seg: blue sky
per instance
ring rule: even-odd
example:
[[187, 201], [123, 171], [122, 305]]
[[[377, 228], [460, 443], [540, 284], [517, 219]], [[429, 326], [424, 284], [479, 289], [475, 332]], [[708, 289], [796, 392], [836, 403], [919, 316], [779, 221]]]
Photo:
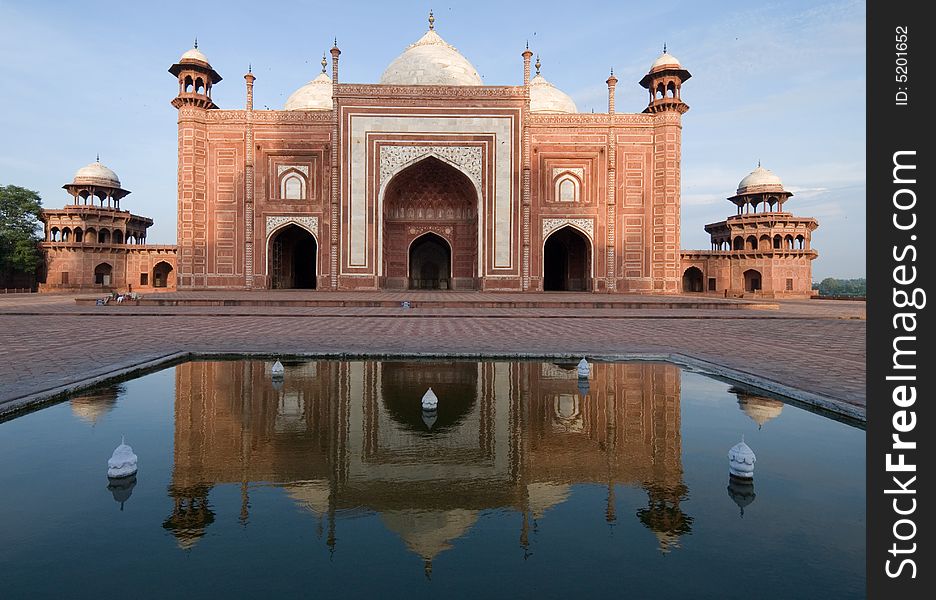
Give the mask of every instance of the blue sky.
[[778, 175], [795, 195], [785, 208], [821, 221], [812, 244], [821, 254], [813, 264], [813, 278], [865, 276], [865, 3], [847, 0], [830, 2], [487, 2], [223, 2], [56, 2], [4, 0], [0, 2], [0, 52], [4, 67], [0, 119], [5, 143], [0, 146], [0, 185], [14, 184], [40, 191], [45, 207], [60, 207], [69, 200], [61, 186], [100, 152], [102, 162], [116, 171], [130, 194], [121, 207], [155, 219], [147, 241], [174, 244], [176, 221], [176, 110], [169, 106], [178, 86], [167, 70], [198, 36], [200, 48], [225, 79], [213, 89], [213, 98], [223, 109], [244, 107], [244, 75], [250, 62], [256, 77], [254, 106], [280, 109], [289, 94], [319, 73], [321, 56], [336, 35], [341, 49], [340, 78], [346, 82], [373, 82], [401, 51], [425, 32], [428, 8], [435, 9], [437, 31], [472, 62], [487, 84], [519, 84], [522, 80], [522, 52], [526, 40], [541, 57], [543, 75], [574, 98], [581, 112], [606, 112], [606, 79], [611, 66], [618, 78], [616, 111], [641, 112], [648, 99], [638, 82], [665, 44], [692, 74], [681, 95], [692, 108], [683, 118], [682, 207], [682, 248], [709, 249], [703, 225], [734, 213], [726, 199], [759, 161]]

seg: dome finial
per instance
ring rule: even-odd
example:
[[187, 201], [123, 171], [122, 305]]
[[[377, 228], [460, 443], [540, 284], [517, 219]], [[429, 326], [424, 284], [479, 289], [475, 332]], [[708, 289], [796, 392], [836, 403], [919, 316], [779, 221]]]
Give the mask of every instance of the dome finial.
[[322, 73], [326, 73], [327, 61], [325, 52], [323, 52], [322, 60], [321, 61], [322, 69]]
[[194, 48], [197, 49], [198, 47], [197, 35], [194, 39]]
[[248, 74], [252, 74], [252, 63], [248, 63]]
[[526, 49], [529, 49], [529, 40], [526, 40]]
[[100, 163], [100, 157], [98, 152], [96, 155], [96, 162]]
[[760, 169], [761, 165], [761, 161], [762, 160], [758, 159], [758, 166]]
[[334, 38], [333, 48], [337, 48], [337, 37]]
[[540, 75], [541, 62], [540, 59], [539, 55], [537, 55], [537, 58], [535, 63], [534, 66], [536, 70], [536, 75]]
[[432, 9], [430, 9], [429, 14], [428, 20], [429, 24], [429, 29], [430, 31], [434, 30], [434, 24], [435, 20], [434, 15]]
[[667, 52], [667, 47], [666, 42], [664, 42], [663, 51], [664, 54], [668, 53]]

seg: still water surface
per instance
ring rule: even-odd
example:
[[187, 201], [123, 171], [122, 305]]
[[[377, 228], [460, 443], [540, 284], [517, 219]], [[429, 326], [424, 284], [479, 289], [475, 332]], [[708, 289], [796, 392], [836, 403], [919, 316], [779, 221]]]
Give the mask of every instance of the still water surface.
[[[96, 391], [0, 424], [0, 598], [79, 597], [379, 597], [556, 598], [618, 596], [637, 598], [845, 598], [864, 596], [865, 532], [864, 432], [774, 398], [665, 363], [594, 363], [588, 385], [578, 382], [573, 365], [531, 362], [433, 362], [321, 361], [287, 362], [283, 383], [271, 381], [269, 364], [262, 361], [190, 362]], [[742, 436], [757, 455], [754, 486], [737, 485], [728, 478], [727, 452]], [[136, 479], [109, 482], [105, 463], [123, 435], [140, 459]], [[419, 400], [430, 385], [440, 400], [437, 415], [423, 414]]]

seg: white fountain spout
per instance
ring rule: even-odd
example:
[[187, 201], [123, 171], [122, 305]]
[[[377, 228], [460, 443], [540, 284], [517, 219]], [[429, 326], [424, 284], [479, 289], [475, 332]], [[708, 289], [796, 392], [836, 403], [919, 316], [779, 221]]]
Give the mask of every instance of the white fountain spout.
[[271, 368], [271, 376], [275, 379], [283, 378], [285, 370], [283, 364], [277, 359]]
[[107, 476], [110, 478], [117, 478], [128, 477], [135, 474], [138, 469], [137, 463], [138, 458], [129, 445], [125, 444], [125, 441], [122, 435], [121, 444], [115, 449], [111, 457], [108, 461], [108, 467]]
[[744, 442], [743, 435], [742, 440], [728, 451], [729, 467], [729, 472], [733, 476], [745, 479], [752, 479], [754, 472], [754, 464], [757, 459], [752, 449]]
[[431, 387], [427, 391], [422, 398], [421, 403], [422, 409], [426, 411], [433, 411], [437, 409], [438, 405], [438, 399]]

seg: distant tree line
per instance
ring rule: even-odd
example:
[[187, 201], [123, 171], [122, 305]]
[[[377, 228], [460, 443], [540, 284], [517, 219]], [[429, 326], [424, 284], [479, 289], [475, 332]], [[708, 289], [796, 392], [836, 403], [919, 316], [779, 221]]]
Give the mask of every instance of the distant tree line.
[[821, 282], [812, 284], [812, 289], [817, 290], [821, 296], [866, 296], [866, 278], [846, 279], [838, 279], [829, 277], [822, 280]]
[[39, 245], [42, 240], [40, 223], [41, 199], [37, 192], [13, 185], [0, 186], [0, 288], [35, 288], [37, 272], [43, 261]]

